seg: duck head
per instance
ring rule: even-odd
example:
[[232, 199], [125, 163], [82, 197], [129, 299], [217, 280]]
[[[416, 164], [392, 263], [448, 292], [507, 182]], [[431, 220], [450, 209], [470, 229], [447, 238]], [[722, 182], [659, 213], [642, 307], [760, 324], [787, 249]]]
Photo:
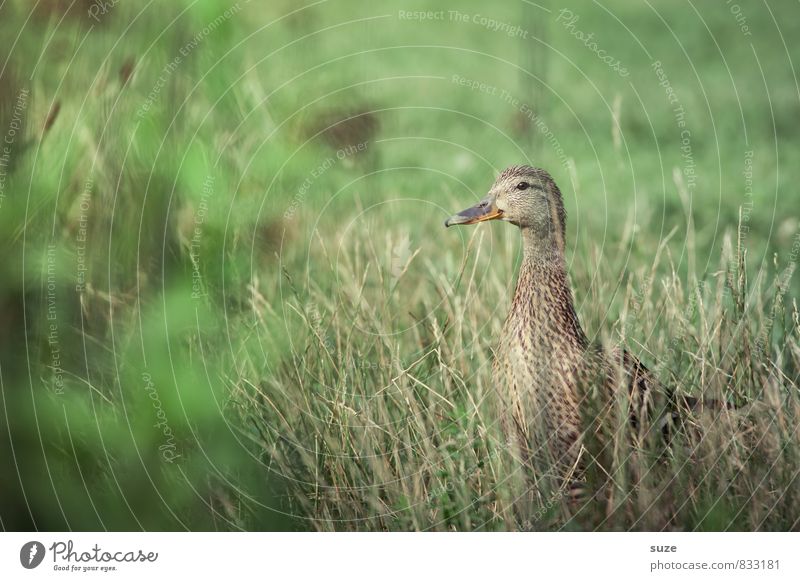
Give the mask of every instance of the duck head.
[[520, 228], [528, 241], [536, 245], [549, 246], [563, 250], [564, 244], [566, 216], [562, 197], [559, 189], [550, 175], [544, 170], [523, 165], [509, 167], [500, 174], [490, 189], [487, 196], [477, 204], [452, 216], [445, 221], [445, 226], [468, 225], [490, 220], [500, 220], [512, 223]]

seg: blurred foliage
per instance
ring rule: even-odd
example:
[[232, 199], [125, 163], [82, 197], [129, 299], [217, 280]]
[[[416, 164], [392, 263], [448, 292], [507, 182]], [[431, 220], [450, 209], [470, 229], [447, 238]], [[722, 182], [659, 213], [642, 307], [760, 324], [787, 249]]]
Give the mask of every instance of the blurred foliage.
[[[721, 231], [738, 227], [740, 208], [748, 203], [743, 175], [751, 149], [754, 191], [746, 241], [753, 276], [790, 260], [798, 226], [797, 85], [790, 63], [800, 56], [790, 42], [800, 26], [790, 6], [739, 2], [753, 35], [746, 36], [725, 6], [681, 4], [651, 8], [615, 0], [609, 10], [588, 2], [569, 2], [580, 30], [594, 33], [604, 50], [624, 61], [632, 76], [622, 79], [563, 26], [557, 8], [512, 1], [490, 9], [476, 1], [445, 7], [443, 19], [401, 18], [400, 11], [431, 10], [422, 0], [384, 3], [339, 0], [305, 5], [221, 0], [130, 2], [19, 0], [0, 4], [0, 140], [15, 132], [3, 159], [0, 198], [0, 326], [0, 458], [0, 525], [5, 529], [280, 529], [312, 527], [270, 462], [262, 427], [231, 393], [244, 377], [268, 381], [295, 356], [304, 325], [295, 315], [319, 300], [317, 329], [331, 322], [342, 283], [334, 269], [321, 269], [343, 243], [347, 260], [370, 261], [369, 245], [401, 225], [427, 258], [441, 260], [441, 272], [453, 273], [458, 242], [440, 242], [440, 221], [450, 210], [478, 197], [498, 168], [523, 160], [550, 169], [565, 192], [573, 254], [587, 265], [593, 248], [604, 247], [611, 278], [650, 258], [669, 233], [675, 275], [695, 280], [711, 275], [722, 250]], [[660, 61], [687, 114], [698, 184], [681, 200], [672, 169], [686, 167], [675, 117], [652, 66]], [[528, 26], [526, 39], [449, 18], [448, 9]], [[571, 165], [520, 109], [497, 95], [504, 91], [533, 109], [552, 131]], [[411, 273], [398, 292], [435, 294], [437, 272]], [[353, 236], [357, 249], [342, 242], [361, 213], [368, 236]], [[481, 466], [449, 457], [449, 479]], [[613, 289], [601, 296], [610, 318], [623, 309]], [[496, 88], [482, 93], [454, 82], [454, 75]], [[446, 493], [442, 510], [454, 515], [463, 499]], [[385, 305], [381, 320], [406, 317]], [[694, 259], [683, 252], [690, 233]]]

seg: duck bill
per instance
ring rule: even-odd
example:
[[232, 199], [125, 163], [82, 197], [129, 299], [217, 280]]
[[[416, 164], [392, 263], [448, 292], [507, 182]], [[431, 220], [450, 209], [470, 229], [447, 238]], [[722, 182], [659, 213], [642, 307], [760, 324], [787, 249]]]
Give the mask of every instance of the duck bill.
[[487, 199], [472, 207], [466, 209], [448, 218], [445, 222], [446, 227], [458, 225], [468, 225], [490, 220], [494, 220], [502, 217], [503, 212], [497, 208], [493, 201]]

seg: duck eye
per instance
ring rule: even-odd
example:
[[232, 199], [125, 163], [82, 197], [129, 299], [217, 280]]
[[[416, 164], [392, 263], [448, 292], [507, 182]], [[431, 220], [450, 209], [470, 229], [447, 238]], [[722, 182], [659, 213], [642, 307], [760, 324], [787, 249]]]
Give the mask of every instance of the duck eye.
[[529, 186], [530, 185], [526, 182], [519, 182], [521, 183], [517, 184], [516, 189], [521, 190], [526, 190]]

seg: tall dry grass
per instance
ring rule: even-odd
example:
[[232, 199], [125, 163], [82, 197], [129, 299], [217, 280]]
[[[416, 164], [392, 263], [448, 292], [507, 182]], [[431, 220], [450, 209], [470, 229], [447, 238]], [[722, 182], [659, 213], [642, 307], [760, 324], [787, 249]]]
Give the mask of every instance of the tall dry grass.
[[[673, 427], [669, 447], [661, 436], [665, 416], [657, 414], [636, 432], [625, 422], [586, 436], [587, 455], [599, 449], [609, 462], [590, 468], [590, 483], [604, 482], [603, 493], [576, 506], [546, 479], [522, 466], [505, 442], [493, 407], [492, 352], [513, 288], [515, 245], [495, 246], [487, 257], [489, 229], [474, 229], [460, 264], [449, 249], [440, 253], [438, 262], [409, 252], [403, 265], [376, 248], [375, 235], [363, 233], [351, 252], [332, 258], [323, 245], [311, 245], [305, 270], [286, 267], [275, 287], [256, 280], [251, 288], [253, 313], [250, 337], [241, 344], [234, 397], [270, 476], [282, 480], [286, 494], [284, 510], [298, 518], [300, 526], [320, 530], [795, 530], [800, 529], [800, 439], [797, 428], [800, 411], [800, 319], [796, 302], [786, 295], [794, 264], [748, 266], [742, 237], [728, 232], [718, 265], [701, 278], [679, 274], [667, 240], [662, 241], [651, 264], [622, 264], [623, 280], [609, 275], [615, 267], [592, 269], [601, 258], [594, 247], [570, 261], [578, 311], [588, 335], [610, 346], [623, 344], [651, 368], [664, 389], [735, 404], [735, 410], [711, 407], [688, 413]], [[279, 292], [283, 308], [279, 312], [264, 297]], [[689, 235], [689, 263], [696, 254]], [[658, 434], [642, 440], [636, 433]]]

